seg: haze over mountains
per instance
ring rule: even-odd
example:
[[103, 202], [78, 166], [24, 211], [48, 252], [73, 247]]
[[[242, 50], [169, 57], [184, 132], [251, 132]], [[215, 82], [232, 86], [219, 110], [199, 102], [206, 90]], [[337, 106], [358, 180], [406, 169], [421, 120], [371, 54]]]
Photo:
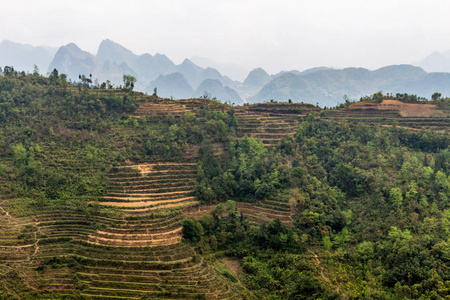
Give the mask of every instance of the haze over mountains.
[[42, 46], [35, 47], [30, 45], [25, 45], [6, 40], [3, 40], [0, 44], [0, 66], [3, 67], [6, 65], [10, 66], [14, 66], [17, 70], [29, 72], [33, 71], [35, 65], [43, 72], [45, 73], [57, 50], [57, 48]]
[[420, 62], [415, 63], [413, 64], [422, 68], [427, 72], [450, 72], [450, 50], [447, 50], [442, 53], [435, 51]]
[[313, 68], [301, 72], [296, 70], [286, 71], [271, 75], [261, 68], [257, 68], [249, 72], [244, 68], [234, 64], [220, 64], [206, 58], [195, 57], [188, 59], [177, 65], [162, 53], [137, 55], [121, 45], [107, 39], [101, 42], [95, 55], [81, 49], [73, 43], [63, 46], [58, 49], [44, 46], [36, 47], [29, 45], [23, 45], [5, 40], [0, 45], [0, 66], [13, 65], [17, 70], [31, 72], [35, 63], [43, 73], [50, 72], [54, 69], [65, 74], [73, 81], [78, 81], [79, 75], [92, 76], [93, 80], [99, 83], [109, 80], [117, 86], [122, 84], [122, 74], [131, 74], [137, 78], [135, 90], [152, 93], [156, 86], [158, 96], [177, 99], [199, 97], [215, 97], [222, 101], [236, 104], [261, 102], [273, 100], [311, 103], [323, 106], [334, 106], [343, 101], [343, 96], [347, 95], [350, 99], [358, 99], [363, 96], [381, 91], [385, 93], [407, 93], [429, 98], [433, 92], [440, 92], [445, 96], [450, 96], [450, 74], [444, 72], [450, 72], [450, 51], [433, 53], [422, 61], [414, 65], [392, 65], [372, 71], [362, 68], [333, 69], [324, 67]]

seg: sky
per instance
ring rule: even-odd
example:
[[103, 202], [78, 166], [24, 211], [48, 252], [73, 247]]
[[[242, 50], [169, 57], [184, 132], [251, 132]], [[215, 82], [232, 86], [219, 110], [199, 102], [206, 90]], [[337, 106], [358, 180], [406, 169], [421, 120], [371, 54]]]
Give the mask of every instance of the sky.
[[33, 0], [15, 0], [2, 2], [0, 22], [0, 41], [4, 39], [26, 44], [58, 47], [73, 42], [82, 49], [95, 54], [101, 41], [108, 38], [124, 46], [136, 54], [151, 53], [163, 53], [176, 63], [193, 56], [205, 57], [221, 63], [235, 63], [250, 69], [261, 67], [272, 74], [285, 70], [304, 70], [312, 67], [325, 66], [338, 68], [351, 67], [361, 67], [372, 69], [394, 64], [407, 64], [419, 61], [434, 51], [450, 50], [450, 1], [446, 0], [364, 0], [280, 0], [276, 1], [254, 0], [132, 0], [128, 1], [104, 0], [77, 1]]

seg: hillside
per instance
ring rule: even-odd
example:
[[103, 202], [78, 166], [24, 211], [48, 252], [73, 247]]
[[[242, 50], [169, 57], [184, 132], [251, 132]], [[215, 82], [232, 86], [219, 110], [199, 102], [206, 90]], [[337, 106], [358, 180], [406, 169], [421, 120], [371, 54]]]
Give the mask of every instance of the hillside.
[[[2, 158], [1, 168], [2, 182], [2, 234], [0, 238], [2, 285], [1, 297], [53, 298], [76, 298], [80, 296], [91, 298], [179, 298], [234, 299], [240, 293], [232, 283], [195, 252], [193, 247], [181, 241], [182, 207], [198, 204], [192, 195], [196, 169], [194, 162], [177, 163], [184, 155], [182, 150], [188, 140], [195, 143], [206, 133], [205, 129], [196, 128], [196, 136], [184, 137], [178, 136], [175, 129], [180, 121], [170, 120], [164, 125], [159, 118], [149, 121], [128, 116], [136, 109], [136, 100], [143, 100], [143, 95], [119, 90], [91, 90], [71, 87], [64, 79], [32, 76], [21, 79], [12, 74], [0, 78], [3, 97], [16, 88], [21, 98], [29, 93], [34, 96], [15, 104], [18, 114], [11, 113], [9, 103], [2, 97], [1, 106]], [[20, 123], [30, 130], [30, 139], [23, 139], [23, 132], [15, 125]], [[170, 148], [167, 152], [165, 143], [170, 141]], [[32, 110], [35, 117], [26, 117]], [[45, 120], [39, 120], [41, 115], [46, 115]], [[147, 127], [147, 122], [157, 125]], [[27, 86], [26, 90], [21, 88], [22, 84]]]
[[[9, 71], [0, 80], [0, 298], [13, 299], [339, 299], [439, 299], [447, 296], [450, 277], [448, 241], [450, 174], [449, 98], [426, 102], [409, 95], [398, 95], [398, 99], [376, 94], [338, 108], [324, 110], [310, 104], [272, 102], [241, 106], [233, 106], [206, 99], [170, 100], [122, 89], [102, 89], [71, 85], [64, 76], [53, 73], [48, 77]], [[354, 69], [349, 76], [366, 71]]]

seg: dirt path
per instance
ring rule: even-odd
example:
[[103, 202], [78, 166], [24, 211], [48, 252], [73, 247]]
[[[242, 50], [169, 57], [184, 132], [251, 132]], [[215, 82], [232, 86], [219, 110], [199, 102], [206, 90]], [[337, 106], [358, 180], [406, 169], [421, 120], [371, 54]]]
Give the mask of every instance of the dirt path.
[[36, 241], [34, 244], [35, 248], [34, 254], [33, 252], [32, 257], [36, 256], [37, 253], [39, 249], [38, 243], [40, 240], [41, 239], [37, 239], [37, 232], [34, 232], [34, 236]]
[[[314, 257], [317, 263], [320, 268], [320, 271], [321, 277], [332, 285], [334, 286], [333, 282], [332, 284], [329, 278], [324, 275], [323, 270], [324, 272], [324, 267], [321, 266], [321, 263], [319, 259], [318, 255], [308, 248], [307, 249]], [[339, 294], [339, 288], [337, 285], [336, 290]]]
[[11, 215], [10, 217], [9, 212], [5, 211], [2, 206], [4, 202], [4, 199], [0, 204], [0, 208], [4, 214], [5, 214], [8, 219], [11, 219]]

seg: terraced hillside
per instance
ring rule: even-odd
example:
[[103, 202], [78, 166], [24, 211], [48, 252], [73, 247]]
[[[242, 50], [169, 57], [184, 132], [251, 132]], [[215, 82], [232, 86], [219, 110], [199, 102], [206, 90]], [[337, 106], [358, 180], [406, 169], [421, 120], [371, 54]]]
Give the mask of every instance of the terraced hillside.
[[325, 111], [323, 117], [329, 119], [340, 121], [345, 120], [356, 123], [361, 122], [366, 124], [379, 125], [385, 125], [390, 126], [394, 124], [401, 127], [408, 128], [413, 130], [430, 129], [434, 131], [441, 131], [448, 130], [450, 123], [449, 113], [437, 109], [436, 105], [424, 104], [414, 104], [404, 103], [394, 100], [385, 100], [379, 104], [359, 102], [350, 105], [349, 107]]
[[196, 164], [192, 163], [177, 164], [175, 163], [167, 163], [165, 164], [145, 164], [114, 168], [109, 175], [110, 187], [107, 195], [100, 200], [100, 205], [116, 207], [128, 212], [147, 212], [157, 209], [187, 206], [199, 203], [193, 198], [193, 186], [196, 175]]
[[[200, 257], [196, 255], [190, 246], [181, 243], [181, 224], [182, 216], [180, 208], [197, 204], [192, 194], [196, 168], [195, 164], [183, 164], [168, 163], [164, 164], [145, 164], [116, 168], [109, 174], [110, 188], [107, 196], [100, 200], [100, 205], [113, 207], [125, 213], [124, 221], [110, 223], [86, 238], [86, 244], [101, 252], [98, 259], [108, 257], [111, 261], [111, 265], [107, 264], [100, 269], [97, 262], [94, 267], [90, 263], [83, 268], [79, 275], [81, 282], [88, 284], [89, 288], [86, 293], [91, 296], [96, 295], [107, 296], [146, 297], [150, 299], [163, 298], [196, 298], [200, 297], [224, 299], [232, 295], [228, 289]], [[118, 259], [120, 272], [115, 264]], [[89, 260], [96, 257], [89, 254]]]
[[261, 139], [264, 145], [269, 146], [276, 143], [287, 135], [294, 135], [296, 132], [300, 121], [300, 117], [305, 116], [309, 113], [319, 109], [309, 104], [281, 103], [265, 103], [263, 104], [257, 104], [235, 108], [235, 114], [239, 121], [238, 132], [238, 137], [249, 136], [259, 139]]
[[272, 200], [264, 200], [252, 204], [248, 203], [241, 203], [241, 202], [237, 204], [238, 208], [244, 215], [247, 218], [254, 222], [268, 222], [272, 219], [278, 218], [284, 223], [288, 223], [292, 222], [292, 217], [291, 219], [292, 211], [290, 203], [280, 201]]
[[[9, 195], [2, 194], [0, 201], [0, 254], [0, 272], [9, 276], [16, 276], [19, 283], [11, 280], [11, 286], [4, 287], [9, 295], [14, 295], [16, 291], [33, 298], [70, 298], [77, 294], [93, 299], [232, 299], [236, 296], [224, 280], [188, 245], [181, 242], [181, 227], [182, 213], [175, 206], [191, 205], [190, 201], [178, 197], [184, 193], [190, 194], [192, 190], [192, 169], [195, 165], [162, 164], [158, 165], [141, 165], [130, 168], [117, 168], [111, 173], [112, 187], [108, 197], [114, 197], [120, 194], [119, 186], [125, 187], [128, 194], [140, 193], [153, 200], [158, 201], [158, 205], [146, 205], [138, 210], [130, 210], [126, 207], [111, 207], [116, 213], [105, 215], [92, 211], [88, 214], [69, 211], [49, 211], [28, 217], [14, 217], [9, 214], [9, 206], [15, 202]], [[151, 198], [159, 193], [152, 190], [152, 185], [165, 185], [166, 192], [159, 191], [161, 198]], [[148, 181], [137, 180], [131, 174], [137, 174]], [[168, 204], [162, 203], [164, 197]], [[114, 181], [114, 177], [123, 179]], [[131, 183], [126, 186], [125, 180]]]
[[228, 109], [228, 107], [219, 103], [215, 102], [214, 103], [209, 100], [205, 99], [173, 100], [154, 98], [145, 98], [139, 101], [139, 105], [137, 109], [134, 114], [134, 116], [139, 117], [145, 116], [147, 117], [151, 117], [155, 116], [160, 118], [162, 117], [166, 117], [170, 114], [177, 118], [188, 112], [196, 114], [200, 109], [207, 106], [211, 107], [213, 103], [218, 109]]

